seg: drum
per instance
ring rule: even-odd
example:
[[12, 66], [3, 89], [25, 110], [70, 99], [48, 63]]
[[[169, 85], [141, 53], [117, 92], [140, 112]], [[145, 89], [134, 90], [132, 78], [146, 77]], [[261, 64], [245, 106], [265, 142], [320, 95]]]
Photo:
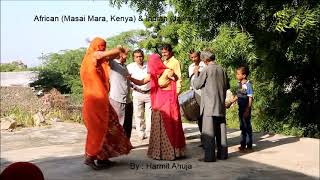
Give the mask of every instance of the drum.
[[181, 115], [185, 117], [187, 120], [192, 121], [197, 121], [200, 117], [200, 107], [197, 101], [197, 99], [199, 99], [200, 98], [195, 96], [200, 96], [196, 94], [194, 90], [188, 90], [188, 91], [183, 93], [178, 97], [179, 101]]

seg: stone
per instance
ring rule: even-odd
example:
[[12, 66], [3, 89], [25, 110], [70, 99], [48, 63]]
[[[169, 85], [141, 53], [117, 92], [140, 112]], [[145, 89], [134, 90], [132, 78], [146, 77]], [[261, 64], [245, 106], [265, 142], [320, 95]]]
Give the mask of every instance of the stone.
[[38, 96], [43, 96], [44, 94], [43, 90], [39, 90], [36, 94]]
[[58, 118], [52, 118], [51, 121], [54, 122], [62, 122], [62, 120]]
[[40, 124], [45, 122], [45, 120], [41, 112], [36, 113], [33, 117], [34, 121], [36, 126], [40, 126]]
[[16, 120], [11, 117], [3, 117], [5, 118], [1, 118], [1, 130], [15, 129], [17, 125], [17, 124]]

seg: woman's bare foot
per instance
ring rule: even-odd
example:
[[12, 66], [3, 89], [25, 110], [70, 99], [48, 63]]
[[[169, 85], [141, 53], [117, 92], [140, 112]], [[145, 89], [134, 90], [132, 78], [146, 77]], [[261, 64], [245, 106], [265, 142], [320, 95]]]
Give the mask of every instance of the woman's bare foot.
[[96, 164], [94, 161], [94, 159], [88, 156], [85, 156], [85, 159], [84, 164], [88, 165], [89, 166], [93, 169], [96, 170], [98, 170], [103, 169], [97, 165]]

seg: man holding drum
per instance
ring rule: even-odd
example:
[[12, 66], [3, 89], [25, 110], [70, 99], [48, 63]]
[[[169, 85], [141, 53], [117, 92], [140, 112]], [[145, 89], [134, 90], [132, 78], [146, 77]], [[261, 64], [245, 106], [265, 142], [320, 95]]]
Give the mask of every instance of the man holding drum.
[[[193, 63], [188, 67], [188, 72], [190, 80], [190, 89], [193, 89], [194, 91], [196, 100], [199, 105], [201, 104], [201, 98], [200, 100], [201, 94], [201, 90], [195, 90], [192, 86], [192, 82], [194, 79], [194, 71], [196, 68], [199, 69], [199, 73], [200, 72], [204, 69], [206, 65], [205, 64], [200, 58], [200, 52], [198, 52], [193, 49], [189, 52], [190, 59], [191, 59]], [[200, 133], [202, 132], [202, 118], [199, 114], [199, 118], [197, 120]], [[202, 146], [201, 144], [200, 146]]]

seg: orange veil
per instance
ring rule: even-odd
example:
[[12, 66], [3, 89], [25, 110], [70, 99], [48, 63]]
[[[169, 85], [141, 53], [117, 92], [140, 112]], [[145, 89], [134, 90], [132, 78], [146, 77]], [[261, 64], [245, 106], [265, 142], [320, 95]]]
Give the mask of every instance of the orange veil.
[[83, 116], [85, 125], [87, 129], [87, 133], [86, 146], [85, 150], [87, 155], [95, 158], [103, 160], [121, 155], [128, 154], [132, 148], [130, 141], [126, 136], [123, 128], [120, 124], [116, 113], [110, 104], [108, 96], [109, 92], [109, 75], [110, 69], [107, 58], [97, 59], [95, 55], [106, 49], [106, 41], [100, 38], [95, 38], [91, 43], [82, 62], [80, 72], [81, 81], [83, 86]]
[[100, 38], [95, 38], [91, 43], [89, 48], [87, 50], [84, 58], [81, 65], [80, 74], [81, 80], [83, 87], [83, 112], [82, 110], [85, 126], [87, 127], [86, 154], [90, 156], [96, 156], [100, 152], [103, 145], [104, 139], [108, 129], [109, 107], [108, 99], [109, 85], [109, 68], [108, 64], [107, 59], [101, 59], [97, 60], [94, 56], [95, 52], [104, 51], [106, 45], [106, 41]]

